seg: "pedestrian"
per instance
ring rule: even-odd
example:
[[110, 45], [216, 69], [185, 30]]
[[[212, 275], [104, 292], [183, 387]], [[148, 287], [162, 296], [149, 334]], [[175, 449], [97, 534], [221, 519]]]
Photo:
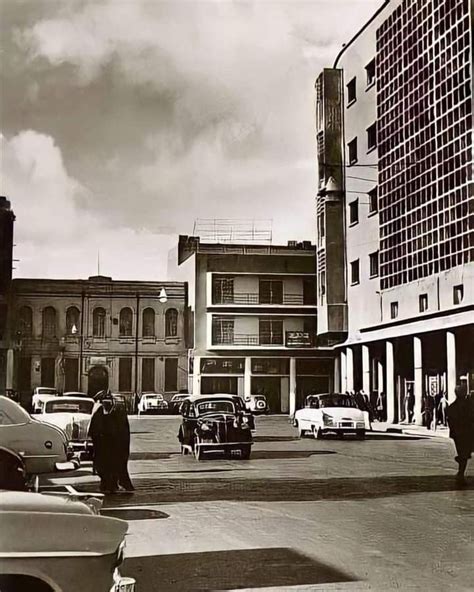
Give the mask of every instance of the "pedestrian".
[[93, 462], [94, 468], [101, 480], [101, 491], [108, 493], [115, 493], [120, 486], [127, 491], [133, 491], [134, 488], [129, 476], [127, 467], [130, 447], [130, 429], [127, 415], [124, 409], [120, 408], [111, 394], [107, 393], [102, 397], [99, 405], [92, 417], [89, 429], [89, 435], [92, 440], [94, 448], [94, 457]]
[[457, 480], [460, 485], [465, 485], [465, 473], [468, 461], [474, 449], [474, 403], [471, 398], [467, 396], [467, 391], [463, 385], [458, 385], [455, 389], [456, 400], [447, 407], [447, 415], [450, 432], [450, 436], [453, 440], [456, 448], [457, 455], [455, 459], [458, 464]]

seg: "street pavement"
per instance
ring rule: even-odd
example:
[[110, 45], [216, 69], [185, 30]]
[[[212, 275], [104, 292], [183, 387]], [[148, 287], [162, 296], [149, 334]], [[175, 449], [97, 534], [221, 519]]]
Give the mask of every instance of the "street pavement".
[[[221, 590], [297, 591], [301, 590], [354, 591], [422, 591], [473, 590], [474, 535], [474, 467], [469, 467], [467, 487], [456, 488], [453, 444], [449, 439], [383, 432], [370, 434], [364, 442], [351, 439], [300, 439], [286, 416], [257, 417], [255, 441], [250, 461], [212, 457], [199, 463], [191, 456], [180, 456], [176, 437], [179, 417], [131, 418], [132, 444], [130, 471], [137, 490], [133, 495], [119, 494], [105, 498], [104, 513], [129, 520], [126, 557], [122, 573], [137, 578], [138, 592], [163, 592]], [[89, 491], [98, 489], [97, 478], [92, 476], [90, 466], [84, 466], [74, 476], [55, 479]]]

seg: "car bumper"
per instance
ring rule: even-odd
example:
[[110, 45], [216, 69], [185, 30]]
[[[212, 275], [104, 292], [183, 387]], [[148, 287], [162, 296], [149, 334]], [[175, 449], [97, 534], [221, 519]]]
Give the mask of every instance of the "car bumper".
[[340, 424], [333, 426], [323, 425], [321, 429], [324, 433], [334, 433], [338, 434], [343, 433], [352, 433], [356, 434], [366, 430], [366, 427], [364, 423], [354, 423], [350, 424], [346, 423], [344, 424]]
[[55, 470], [58, 472], [72, 471], [78, 469], [80, 466], [80, 462], [78, 458], [74, 457], [73, 459], [63, 462], [56, 462], [55, 465]]

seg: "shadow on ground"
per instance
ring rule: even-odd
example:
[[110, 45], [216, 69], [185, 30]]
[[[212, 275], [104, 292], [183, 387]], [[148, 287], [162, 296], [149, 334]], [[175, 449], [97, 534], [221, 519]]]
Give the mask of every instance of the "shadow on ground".
[[[390, 476], [370, 478], [343, 478], [303, 480], [293, 479], [254, 479], [216, 478], [211, 481], [205, 478], [193, 479], [135, 479], [136, 490], [133, 496], [119, 494], [105, 497], [104, 507], [146, 504], [209, 501], [260, 501], [265, 502], [343, 500], [351, 500], [386, 497], [416, 493], [443, 492], [458, 490], [455, 478], [447, 475], [426, 475], [424, 476]], [[470, 482], [462, 490], [474, 491], [474, 482]], [[94, 486], [83, 484], [82, 490], [93, 490]]]
[[300, 439], [298, 437], [286, 436], [254, 436], [254, 442], [283, 442], [296, 441]]
[[121, 569], [122, 574], [136, 578], [138, 588], [152, 592], [202, 592], [212, 590], [232, 590], [249, 588], [286, 587], [301, 585], [316, 585], [356, 581], [353, 577], [330, 566], [299, 553], [289, 548], [266, 548], [264, 549], [252, 549], [139, 557], [126, 559]]
[[146, 520], [152, 520], [169, 518], [169, 515], [163, 512], [151, 509], [135, 508], [106, 508], [101, 511], [101, 515], [129, 521]]

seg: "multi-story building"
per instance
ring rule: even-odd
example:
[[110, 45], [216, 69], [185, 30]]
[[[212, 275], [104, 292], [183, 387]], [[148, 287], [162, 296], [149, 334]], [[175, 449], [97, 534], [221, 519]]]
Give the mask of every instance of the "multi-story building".
[[14, 314], [12, 320], [14, 339], [11, 346], [14, 351], [15, 387], [22, 395], [22, 401], [27, 403], [32, 390], [36, 386], [55, 387], [61, 391], [79, 390], [92, 394], [109, 387], [113, 392], [132, 393], [151, 391], [171, 394], [187, 387], [188, 332], [188, 292], [186, 283], [168, 282], [114, 281], [109, 277], [95, 276], [85, 280], [13, 279]]
[[[389, 421], [406, 420], [405, 403], [414, 396], [414, 419], [420, 424], [425, 397], [445, 392], [452, 401], [456, 385], [463, 376], [474, 390], [474, 205], [472, 173], [472, 6], [468, 0], [395, 0], [387, 1], [342, 49], [332, 68], [325, 69], [317, 80], [317, 135], [319, 170], [317, 212], [319, 281], [318, 300], [319, 330], [325, 339], [337, 344], [336, 369], [339, 389], [384, 393]], [[333, 260], [323, 265], [331, 249]]]
[[12, 378], [7, 376], [7, 360], [9, 355], [8, 340], [8, 326], [7, 321], [10, 302], [12, 272], [13, 252], [13, 230], [15, 217], [10, 204], [6, 197], [0, 195], [0, 393], [4, 392], [7, 382]]
[[315, 247], [309, 242], [293, 242], [286, 246], [201, 242], [199, 237], [179, 236], [179, 264], [195, 255], [195, 288], [194, 355], [190, 371], [191, 388], [194, 394], [233, 393], [240, 395], [265, 394], [273, 412], [292, 413], [307, 393], [327, 392], [333, 385], [333, 354], [328, 348], [316, 349], [315, 262]]

